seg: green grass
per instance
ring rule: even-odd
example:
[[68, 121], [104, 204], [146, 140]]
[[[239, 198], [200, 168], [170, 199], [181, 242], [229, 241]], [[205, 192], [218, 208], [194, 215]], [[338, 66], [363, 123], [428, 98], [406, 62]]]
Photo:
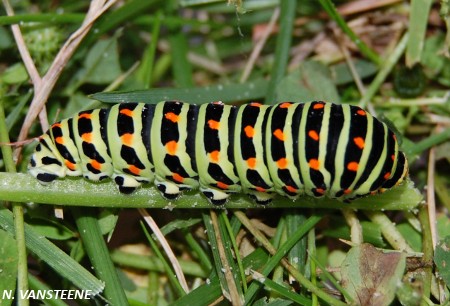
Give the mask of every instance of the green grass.
[[[345, 305], [370, 300], [371, 289], [380, 299], [377, 304], [448, 305], [450, 277], [445, 268], [450, 264], [448, 212], [450, 208], [450, 127], [450, 75], [448, 13], [448, 2], [433, 6], [431, 1], [400, 2], [363, 8], [346, 6], [359, 2], [248, 0], [181, 0], [123, 1], [99, 14], [80, 42], [63, 48], [64, 42], [81, 26], [89, 8], [89, 1], [44, 1], [32, 5], [27, 1], [14, 2], [14, 16], [7, 16], [5, 7], [1, 7], [0, 28], [0, 235], [0, 305], [29, 305], [35, 302], [17, 295], [14, 301], [3, 298], [3, 292], [34, 290], [92, 290], [93, 299], [77, 300], [78, 305], [95, 305], [109, 302], [114, 305], [208, 305], [212, 303], [240, 305], [286, 305], [293, 303], [308, 305]], [[105, 107], [125, 101], [156, 103], [165, 100], [179, 100], [195, 104], [219, 101], [236, 105], [258, 100], [269, 104], [285, 101], [305, 102], [319, 100], [360, 105], [395, 128], [410, 167], [410, 180], [382, 194], [344, 203], [333, 200], [303, 197], [295, 202], [280, 197], [267, 207], [258, 206], [245, 195], [234, 195], [224, 209], [214, 209], [198, 191], [187, 192], [177, 201], [164, 200], [153, 185], [144, 186], [132, 195], [120, 195], [111, 181], [95, 183], [79, 178], [58, 180], [48, 186], [41, 186], [25, 169], [35, 145], [28, 142], [18, 150], [13, 144], [39, 136], [48, 124], [92, 107]], [[31, 62], [16, 52], [24, 44], [13, 36], [10, 26], [18, 24], [39, 77], [46, 84], [32, 84], [29, 73]], [[270, 33], [243, 83], [240, 79], [264, 30]], [[138, 211], [146, 207], [164, 236], [146, 231]], [[423, 92], [414, 91], [417, 79], [410, 75], [414, 64], [424, 75]], [[166, 239], [176, 258], [172, 260], [161, 245], [161, 239]], [[280, 14], [274, 28], [266, 28], [276, 8]], [[44, 301], [51, 305], [64, 305], [67, 301], [53, 299]], [[46, 110], [38, 119], [39, 106], [45, 104]], [[402, 92], [417, 92], [417, 96], [404, 97]], [[57, 56], [60, 66], [51, 66]], [[393, 84], [409, 87], [401, 90]]]

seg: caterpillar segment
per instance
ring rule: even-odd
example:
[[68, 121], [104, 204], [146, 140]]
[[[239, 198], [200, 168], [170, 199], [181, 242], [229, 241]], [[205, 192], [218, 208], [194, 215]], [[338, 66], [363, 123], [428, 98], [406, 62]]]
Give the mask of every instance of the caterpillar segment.
[[245, 193], [260, 204], [268, 204], [276, 194], [296, 200], [300, 196], [327, 197], [345, 201], [381, 192], [400, 184], [408, 174], [408, 165], [404, 154], [400, 151], [395, 135], [386, 125], [359, 107], [317, 101], [308, 103], [283, 102], [272, 106], [252, 103], [237, 107], [215, 102], [198, 106], [176, 101], [165, 101], [153, 105], [141, 103], [126, 103], [114, 105], [111, 109], [99, 109], [81, 112], [73, 117], [53, 124], [47, 133], [41, 136], [29, 165], [29, 172], [43, 184], [67, 176], [80, 176], [93, 181], [112, 178], [122, 193], [131, 193], [143, 183], [153, 183], [166, 199], [177, 199], [184, 190], [199, 189], [213, 205], [223, 205], [232, 193]]

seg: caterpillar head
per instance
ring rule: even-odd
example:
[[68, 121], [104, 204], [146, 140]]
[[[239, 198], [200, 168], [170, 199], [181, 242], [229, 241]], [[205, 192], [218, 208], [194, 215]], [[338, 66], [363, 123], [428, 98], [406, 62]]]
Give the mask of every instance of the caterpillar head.
[[54, 153], [57, 150], [52, 150], [53, 145], [51, 141], [49, 136], [46, 134], [40, 138], [40, 141], [35, 150], [28, 165], [29, 173], [39, 180], [39, 182], [43, 184], [47, 184], [59, 177], [64, 177], [66, 174], [66, 169], [61, 162]]
[[398, 152], [398, 154], [397, 163], [394, 171], [390, 178], [383, 183], [382, 188], [384, 189], [388, 189], [401, 184], [408, 174], [408, 163], [405, 154], [402, 152]]

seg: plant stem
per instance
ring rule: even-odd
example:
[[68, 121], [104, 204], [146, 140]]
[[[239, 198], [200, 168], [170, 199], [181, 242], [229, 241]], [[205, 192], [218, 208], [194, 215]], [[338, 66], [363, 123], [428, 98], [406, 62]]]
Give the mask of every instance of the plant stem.
[[296, 11], [297, 0], [281, 0], [280, 23], [280, 30], [277, 38], [274, 61], [271, 75], [267, 94], [266, 95], [266, 101], [270, 102], [276, 100], [276, 89], [280, 81], [284, 76], [288, 65], [289, 51], [291, 46], [292, 34], [294, 23], [294, 19]]
[[399, 43], [392, 53], [386, 60], [382, 66], [380, 70], [370, 85], [367, 89], [365, 95], [361, 99], [359, 103], [359, 107], [366, 108], [368, 103], [373, 97], [380, 87], [386, 78], [400, 58], [404, 51], [405, 50], [409, 35], [407, 31], [401, 39]]
[[[27, 257], [25, 238], [23, 208], [21, 204], [12, 202], [12, 205], [14, 218], [15, 238], [17, 244], [18, 254], [18, 259], [17, 292], [26, 292], [28, 288], [28, 280]], [[0, 100], [0, 143], [5, 145], [1, 145], [1, 149], [6, 170], [11, 173], [16, 173], [16, 168], [13, 159], [11, 147], [5, 144], [10, 143], [4, 110], [3, 95], [1, 95]], [[19, 293], [17, 302], [19, 306], [25, 306], [29, 305], [29, 300], [20, 298], [21, 296]]]
[[93, 215], [93, 209], [90, 209], [74, 207], [72, 210], [83, 244], [98, 277], [105, 282], [105, 286], [104, 293], [107, 300], [113, 305], [129, 305], [124, 291], [119, 279], [100, 229], [97, 218]]
[[319, 0], [322, 6], [333, 20], [335, 21], [342, 30], [352, 41], [356, 45], [363, 55], [364, 55], [377, 65], [380, 65], [382, 62], [379, 57], [377, 53], [376, 53], [365, 44], [353, 31], [347, 24], [338, 12], [335, 7], [331, 0]]

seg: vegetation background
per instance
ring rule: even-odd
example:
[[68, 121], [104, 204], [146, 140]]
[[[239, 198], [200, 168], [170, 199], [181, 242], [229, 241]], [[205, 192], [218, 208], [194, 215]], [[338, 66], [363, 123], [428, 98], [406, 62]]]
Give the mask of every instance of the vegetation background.
[[[243, 305], [324, 305], [416, 305], [449, 304], [450, 264], [449, 183], [450, 94], [450, 17], [448, 1], [414, 0], [356, 0], [352, 1], [308, 0], [109, 0], [75, 1], [63, 0], [23, 1], [3, 0], [0, 22], [0, 141], [2, 145], [0, 187], [0, 305], [43, 303], [47, 305], [162, 305]], [[228, 103], [322, 100], [360, 105], [395, 127], [402, 139], [402, 148], [409, 157], [411, 181], [382, 195], [365, 198], [347, 205], [331, 200], [302, 199], [295, 202], [279, 199], [267, 209], [258, 208], [245, 197], [234, 197], [227, 206], [230, 210], [211, 210], [209, 204], [197, 193], [189, 193], [171, 204], [163, 200], [152, 186], [147, 186], [130, 196], [119, 195], [111, 182], [97, 184], [80, 179], [61, 180], [50, 186], [40, 186], [25, 170], [34, 146], [29, 141], [47, 129], [49, 124], [83, 110], [124, 101], [155, 102], [174, 99], [199, 104], [218, 100]], [[29, 289], [90, 289], [96, 296], [89, 300], [34, 299], [6, 298], [2, 292]]]

